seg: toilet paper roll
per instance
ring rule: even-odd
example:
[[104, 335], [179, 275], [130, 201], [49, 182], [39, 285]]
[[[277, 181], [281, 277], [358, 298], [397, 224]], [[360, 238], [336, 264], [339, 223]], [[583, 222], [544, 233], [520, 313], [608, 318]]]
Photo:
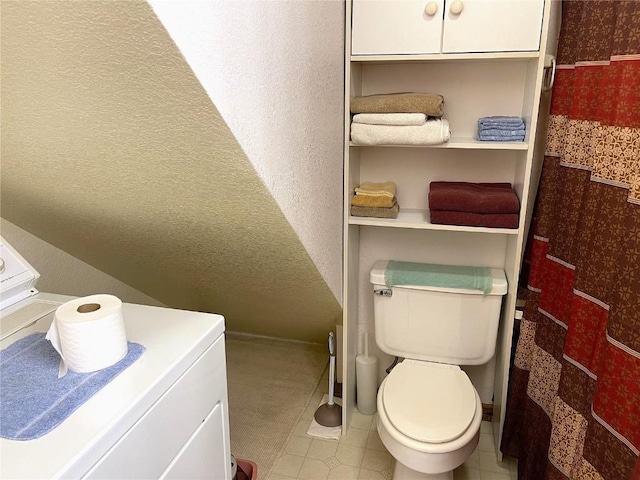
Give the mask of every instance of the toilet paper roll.
[[110, 366], [116, 363], [126, 356], [128, 349], [127, 339], [122, 312], [122, 303], [120, 299], [112, 295], [98, 294], [72, 300], [62, 305], [56, 310], [52, 324], [47, 333], [46, 337], [61, 356], [58, 378], [64, 376], [68, 369], [78, 373], [84, 373], [96, 371]]
[[378, 385], [377, 376], [377, 358], [373, 356], [358, 355], [356, 358], [356, 381], [357, 403], [357, 408], [360, 413], [364, 415], [371, 415], [377, 411], [377, 389]]

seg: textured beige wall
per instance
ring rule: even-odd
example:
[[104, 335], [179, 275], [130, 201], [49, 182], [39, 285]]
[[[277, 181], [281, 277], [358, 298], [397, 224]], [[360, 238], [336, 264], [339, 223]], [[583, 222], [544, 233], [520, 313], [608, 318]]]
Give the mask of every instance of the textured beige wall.
[[2, 10], [2, 124], [1, 205], [4, 218], [53, 245], [169, 306], [224, 314], [229, 330], [322, 342], [341, 313], [337, 301], [228, 128], [146, 2], [1, 1]]
[[11, 245], [20, 245], [19, 253], [39, 272], [48, 272], [38, 280], [36, 287], [40, 292], [79, 296], [84, 296], [99, 293], [111, 294], [116, 296], [124, 302], [158, 306], [166, 306], [160, 302], [93, 267], [83, 262], [4, 219], [0, 219], [0, 231], [4, 240]]
[[259, 176], [267, 187], [336, 298], [340, 301], [342, 296], [342, 265], [338, 260], [342, 255], [342, 215], [344, 100], [344, 1], [310, 0], [206, 0], [147, 0], [218, 110]]

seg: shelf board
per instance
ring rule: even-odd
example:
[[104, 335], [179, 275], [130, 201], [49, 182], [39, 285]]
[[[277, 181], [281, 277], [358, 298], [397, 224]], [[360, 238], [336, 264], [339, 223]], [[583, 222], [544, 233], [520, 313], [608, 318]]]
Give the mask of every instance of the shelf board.
[[376, 226], [394, 228], [401, 228], [433, 230], [482, 233], [516, 235], [518, 234], [518, 229], [496, 228], [432, 224], [430, 221], [429, 211], [421, 209], [408, 209], [401, 208], [397, 219], [393, 219], [349, 216], [349, 225]]
[[516, 142], [501, 142], [479, 141], [472, 138], [456, 137], [452, 137], [448, 142], [435, 145], [362, 145], [351, 142], [348, 144], [352, 147], [369, 148], [391, 147], [400, 148], [430, 148], [453, 149], [495, 150], [514, 150], [525, 151], [529, 148], [528, 140]]
[[480, 60], [524, 60], [540, 57], [539, 51], [527, 51], [523, 52], [496, 52], [474, 53], [425, 54], [395, 54], [373, 55], [350, 55], [351, 62], [374, 63], [401, 63], [405, 62], [409, 63], [418, 62], [441, 61]]

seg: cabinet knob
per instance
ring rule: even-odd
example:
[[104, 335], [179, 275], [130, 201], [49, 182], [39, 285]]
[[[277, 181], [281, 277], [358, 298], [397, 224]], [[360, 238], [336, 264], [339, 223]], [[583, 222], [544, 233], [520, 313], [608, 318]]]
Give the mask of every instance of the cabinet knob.
[[431, 16], [435, 15], [437, 13], [438, 9], [438, 5], [437, 3], [432, 1], [432, 2], [427, 3], [424, 10], [426, 15]]
[[451, 4], [450, 11], [453, 15], [459, 15], [463, 10], [463, 2], [460, 0], [456, 0]]

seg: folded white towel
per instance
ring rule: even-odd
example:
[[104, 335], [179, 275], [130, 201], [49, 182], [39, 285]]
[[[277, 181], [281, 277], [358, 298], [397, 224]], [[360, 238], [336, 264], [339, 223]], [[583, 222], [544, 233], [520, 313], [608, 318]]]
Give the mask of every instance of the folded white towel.
[[353, 122], [356, 123], [378, 125], [415, 126], [424, 125], [427, 120], [427, 115], [423, 113], [361, 113], [353, 116]]
[[445, 143], [450, 139], [450, 132], [448, 120], [443, 119], [429, 119], [423, 126], [403, 126], [371, 125], [356, 123], [351, 123], [351, 139], [354, 143], [362, 145], [433, 145]]

